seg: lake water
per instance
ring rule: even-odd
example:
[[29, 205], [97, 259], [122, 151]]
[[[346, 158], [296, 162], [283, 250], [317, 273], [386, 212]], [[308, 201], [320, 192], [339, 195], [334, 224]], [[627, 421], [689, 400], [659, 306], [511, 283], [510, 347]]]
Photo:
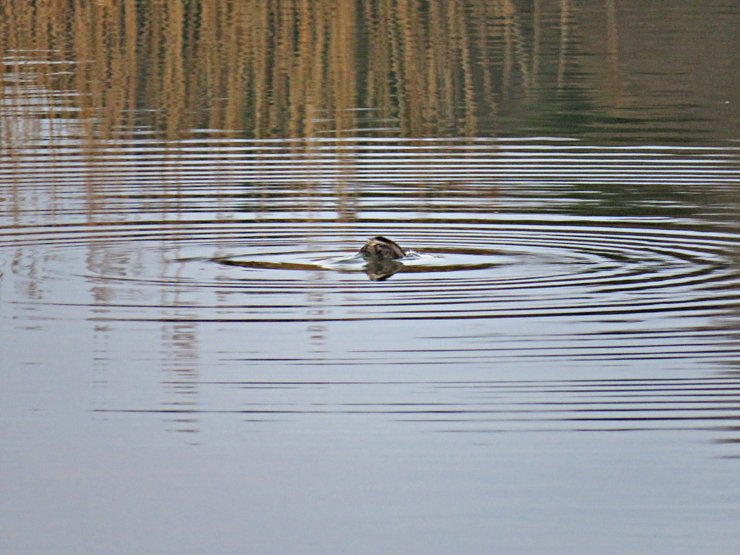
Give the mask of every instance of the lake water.
[[[657, 2], [486, 1], [444, 2], [111, 2], [68, 4], [10, 2], [0, 18], [0, 549], [3, 554], [159, 553], [435, 554], [524, 553], [736, 554], [740, 548], [740, 53], [740, 7], [732, 1]], [[385, 235], [413, 252], [389, 267], [375, 268], [354, 256], [368, 238]]]

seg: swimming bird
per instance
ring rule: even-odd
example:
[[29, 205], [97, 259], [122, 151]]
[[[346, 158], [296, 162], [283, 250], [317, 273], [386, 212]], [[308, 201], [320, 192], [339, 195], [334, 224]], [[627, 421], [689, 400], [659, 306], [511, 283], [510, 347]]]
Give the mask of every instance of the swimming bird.
[[389, 260], [403, 258], [406, 254], [404, 250], [397, 244], [391, 240], [381, 236], [377, 236], [368, 240], [366, 244], [360, 249], [359, 254], [367, 259], [376, 260]]

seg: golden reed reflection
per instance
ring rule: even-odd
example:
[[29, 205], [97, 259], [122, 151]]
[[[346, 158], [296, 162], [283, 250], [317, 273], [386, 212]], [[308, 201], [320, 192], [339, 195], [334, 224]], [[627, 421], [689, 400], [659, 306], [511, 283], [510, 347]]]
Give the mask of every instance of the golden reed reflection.
[[[248, 2], [225, 0], [138, 2], [134, 0], [78, 1], [41, 0], [33, 3], [8, 0], [0, 14], [0, 45], [7, 96], [10, 88], [30, 85], [48, 95], [49, 118], [74, 109], [87, 138], [119, 140], [141, 126], [172, 135], [189, 130], [228, 130], [256, 138], [358, 136], [358, 125], [370, 125], [375, 136], [481, 136], [480, 119], [497, 115], [498, 97], [520, 92], [527, 97], [536, 79], [538, 41], [546, 12], [551, 20], [566, 9], [556, 1], [535, 1], [533, 7], [509, 0], [355, 1], [255, 0]], [[373, 108], [374, 125], [367, 117], [358, 118], [358, 109]], [[4, 142], [13, 141], [6, 125]]]
[[[46, 119], [74, 117], [88, 140], [125, 140], [135, 130], [152, 129], [171, 137], [194, 131], [230, 131], [249, 138], [390, 136], [417, 137], [463, 137], [496, 135], [496, 122], [514, 112], [539, 111], [577, 89], [583, 102], [559, 107], [609, 117], [616, 108], [624, 118], [641, 115], [645, 121], [685, 121], [686, 106], [697, 106], [696, 121], [713, 121], [723, 139], [735, 131], [735, 92], [740, 85], [731, 54], [716, 56], [718, 49], [736, 50], [738, 27], [731, 12], [725, 22], [693, 1], [670, 12], [678, 23], [657, 10], [645, 11], [638, 2], [558, 0], [177, 0], [36, 0], [6, 0], [0, 9], [1, 117], [38, 115], [42, 102]], [[2, 142], [8, 145], [33, 131], [20, 123], [2, 122]], [[668, 86], [681, 86], [680, 77], [689, 71], [697, 86], [686, 88], [683, 100], [658, 93]], [[682, 58], [654, 36], [681, 42]], [[714, 50], [700, 40], [711, 26]], [[38, 94], [25, 106], [18, 98], [28, 99], [32, 89]], [[705, 87], [711, 85], [712, 102], [708, 102]], [[686, 59], [703, 61], [686, 68]], [[671, 74], [679, 81], [666, 83]], [[503, 102], [514, 103], [502, 111]]]

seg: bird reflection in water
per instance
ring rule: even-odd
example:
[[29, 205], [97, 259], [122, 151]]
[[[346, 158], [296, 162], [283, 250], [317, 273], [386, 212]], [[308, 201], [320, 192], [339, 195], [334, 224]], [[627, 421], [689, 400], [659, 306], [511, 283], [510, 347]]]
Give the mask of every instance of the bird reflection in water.
[[404, 268], [403, 264], [397, 260], [403, 258], [406, 254], [404, 250], [397, 244], [391, 240], [381, 236], [377, 236], [372, 238], [360, 249], [359, 253], [367, 262], [364, 268], [365, 273], [374, 281], [381, 281], [387, 279]]

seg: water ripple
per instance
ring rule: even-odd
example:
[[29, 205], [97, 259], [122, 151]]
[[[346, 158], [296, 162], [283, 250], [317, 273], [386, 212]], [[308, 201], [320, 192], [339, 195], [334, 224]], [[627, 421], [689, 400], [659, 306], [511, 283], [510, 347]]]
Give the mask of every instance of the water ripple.
[[[396, 342], [365, 351], [352, 340], [352, 348], [274, 357], [262, 352], [254, 361], [235, 355], [233, 362], [266, 366], [447, 366], [465, 364], [474, 369], [511, 364], [624, 364], [628, 361], [673, 360], [686, 364], [734, 364], [740, 353], [733, 331], [740, 308], [740, 235], [724, 215], [733, 209], [724, 197], [737, 181], [738, 151], [736, 147], [596, 147], [570, 141], [543, 138], [523, 140], [338, 140], [262, 141], [190, 139], [169, 145], [143, 139], [104, 148], [87, 157], [74, 147], [56, 152], [53, 163], [39, 163], [35, 149], [12, 151], [0, 159], [0, 184], [5, 208], [0, 235], [2, 286], [13, 291], [14, 309], [40, 312], [47, 321], [86, 320], [101, 325], [129, 322], [301, 326], [317, 341], [351, 323], [356, 327], [412, 323], [417, 332], [402, 346]], [[383, 234], [419, 254], [400, 261], [385, 275], [353, 256], [370, 236]], [[496, 328], [479, 333], [476, 326]]]
[[96, 412], [154, 412], [164, 414], [236, 414], [254, 419], [272, 420], [300, 415], [365, 414], [389, 416], [395, 420], [423, 425], [432, 431], [474, 433], [588, 431], [711, 430], [723, 437], [732, 437], [740, 418], [739, 389], [735, 379], [715, 377], [711, 378], [691, 378], [522, 381], [388, 382], [309, 382], [199, 381], [190, 383], [205, 391], [216, 389], [249, 395], [249, 403], [243, 408], [215, 408], [173, 407], [158, 409], [99, 410]]

